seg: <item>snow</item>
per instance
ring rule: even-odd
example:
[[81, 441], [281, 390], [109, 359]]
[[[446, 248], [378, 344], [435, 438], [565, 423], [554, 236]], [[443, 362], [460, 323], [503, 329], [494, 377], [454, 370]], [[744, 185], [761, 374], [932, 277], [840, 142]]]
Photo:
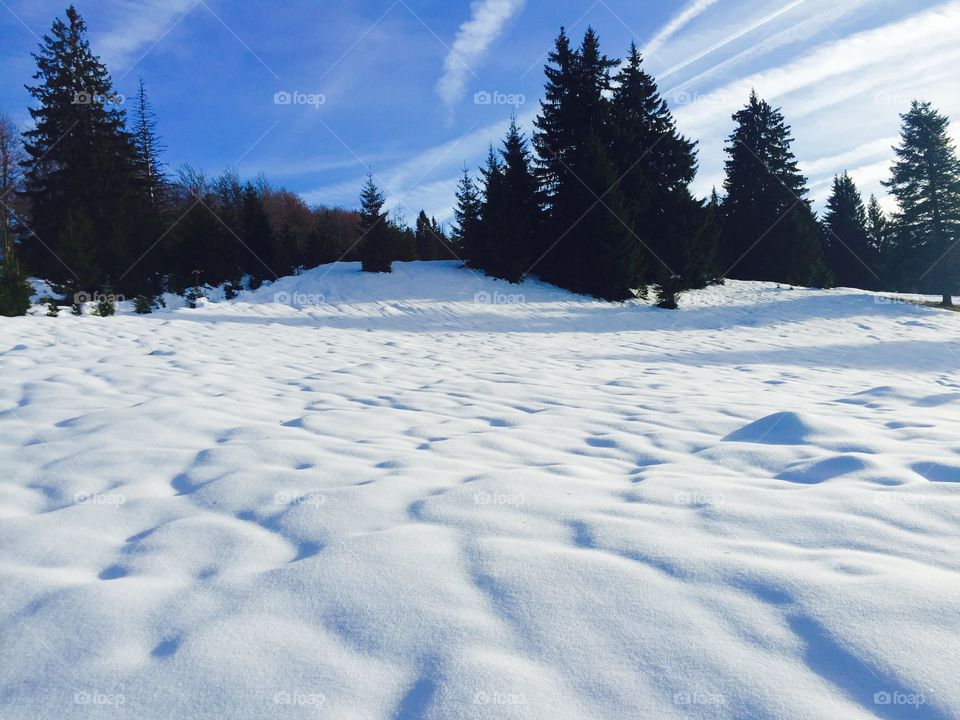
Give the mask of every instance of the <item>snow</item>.
[[960, 717], [960, 447], [960, 316], [851, 290], [817, 291], [738, 281], [685, 295], [677, 312], [644, 303], [605, 304], [532, 282], [517, 287], [480, 277], [451, 263], [409, 263], [387, 276], [363, 275], [353, 263], [324, 266], [227, 300], [136, 316], [126, 302], [116, 317], [27, 317], [0, 321], [0, 718], [543, 718], [863, 719]]

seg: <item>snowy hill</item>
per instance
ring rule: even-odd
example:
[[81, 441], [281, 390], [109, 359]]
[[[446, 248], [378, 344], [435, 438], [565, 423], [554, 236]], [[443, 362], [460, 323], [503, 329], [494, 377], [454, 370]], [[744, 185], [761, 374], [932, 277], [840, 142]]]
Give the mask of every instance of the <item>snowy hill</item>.
[[408, 263], [389, 276], [362, 275], [354, 264], [327, 265], [226, 301], [138, 316], [0, 319], [0, 648], [0, 718], [513, 718], [946, 719], [959, 717], [960, 579], [960, 315], [897, 303], [854, 291], [816, 291], [737, 282], [689, 294], [674, 312], [639, 302], [613, 306], [532, 282], [512, 287], [446, 263]]

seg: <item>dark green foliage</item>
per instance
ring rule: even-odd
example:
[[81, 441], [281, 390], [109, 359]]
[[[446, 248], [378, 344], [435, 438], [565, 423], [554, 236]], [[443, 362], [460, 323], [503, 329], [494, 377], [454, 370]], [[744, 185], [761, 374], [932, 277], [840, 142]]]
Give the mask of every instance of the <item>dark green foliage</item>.
[[32, 294], [32, 290], [20, 265], [14, 258], [8, 258], [0, 269], [0, 315], [9, 317], [25, 315], [30, 306], [30, 298]]
[[134, 309], [137, 314], [151, 314], [153, 308], [150, 299], [145, 295], [137, 295], [134, 300]]
[[695, 143], [680, 135], [667, 104], [660, 95], [654, 78], [644, 70], [639, 50], [632, 43], [628, 57], [617, 77], [612, 99], [611, 155], [616, 163], [630, 226], [645, 243], [645, 280], [652, 282], [700, 274], [702, 270], [686, 271], [687, 264], [702, 262], [691, 255], [696, 254], [702, 220], [699, 204], [694, 201], [689, 189], [696, 173]]
[[[83, 20], [72, 6], [66, 11], [66, 22], [57, 19], [34, 57], [37, 63], [36, 84], [27, 88], [38, 106], [29, 109], [35, 126], [25, 133], [25, 191], [32, 204], [33, 234], [24, 245], [26, 256], [34, 270], [55, 281], [69, 278], [67, 255], [86, 266], [81, 270], [94, 269], [118, 277], [125, 273], [135, 256], [122, 232], [142, 209], [143, 189], [136, 172], [136, 155], [107, 70], [90, 49]], [[91, 232], [64, 232], [71, 219], [84, 216]], [[52, 253], [43, 246], [51, 246]]]
[[879, 253], [871, 240], [867, 227], [867, 212], [858, 189], [850, 176], [846, 172], [834, 178], [832, 191], [823, 220], [824, 257], [835, 284], [839, 286], [878, 290], [879, 272]]
[[358, 225], [361, 234], [360, 247], [360, 255], [363, 272], [388, 273], [392, 271], [392, 262], [395, 253], [392, 245], [396, 238], [387, 220], [387, 214], [383, 210], [385, 198], [373, 181], [371, 173], [361, 193], [361, 207]]
[[477, 267], [491, 275], [515, 283], [519, 282], [530, 268], [536, 249], [536, 242], [540, 219], [538, 184], [531, 168], [531, 160], [525, 139], [513, 118], [504, 142], [500, 161], [492, 164], [488, 161], [488, 174], [487, 190], [481, 214], [481, 233], [486, 243], [486, 253]]
[[43, 304], [47, 307], [46, 317], [58, 317], [60, 312], [60, 307], [56, 299], [47, 297], [43, 300]]
[[435, 218], [429, 218], [422, 209], [417, 218], [415, 230], [416, 255], [418, 260], [431, 260], [450, 259], [454, 257], [449, 246], [449, 242]]
[[807, 197], [806, 180], [800, 172], [791, 148], [792, 136], [781, 112], [759, 98], [754, 91], [746, 107], [732, 116], [737, 125], [728, 142], [722, 230], [722, 260], [731, 278], [774, 281], [795, 284], [815, 284], [825, 280], [819, 228]]
[[901, 143], [895, 150], [897, 157], [890, 180], [886, 184], [898, 201], [899, 211], [895, 218], [895, 245], [892, 252], [902, 280], [908, 287], [942, 294], [944, 305], [950, 305], [960, 278], [960, 167], [954, 144], [949, 135], [949, 119], [933, 108], [931, 104], [914, 101], [909, 112], [902, 116]]
[[157, 121], [146, 95], [144, 80], [140, 76], [131, 138], [136, 155], [135, 160], [137, 173], [151, 207], [156, 208], [164, 199], [165, 178], [162, 167], [161, 156], [164, 148], [157, 134]]
[[454, 222], [450, 240], [453, 252], [469, 261], [476, 246], [476, 239], [480, 226], [483, 202], [476, 184], [465, 167], [457, 189], [454, 213]]
[[108, 286], [100, 290], [96, 296], [96, 301], [95, 314], [101, 317], [113, 316], [116, 312], [115, 297], [112, 291]]

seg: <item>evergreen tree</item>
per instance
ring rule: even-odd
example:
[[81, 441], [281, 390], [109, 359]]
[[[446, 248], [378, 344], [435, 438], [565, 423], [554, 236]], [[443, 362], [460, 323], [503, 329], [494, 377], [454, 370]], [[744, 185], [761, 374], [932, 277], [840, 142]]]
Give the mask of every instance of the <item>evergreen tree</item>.
[[799, 170], [796, 159], [791, 149], [792, 137], [782, 114], [752, 92], [748, 104], [733, 116], [737, 126], [728, 143], [721, 243], [724, 265], [730, 268], [729, 275], [737, 279], [764, 280], [800, 284], [812, 284], [824, 281], [825, 271], [822, 262], [821, 240], [818, 225], [807, 196], [806, 180]]
[[147, 98], [143, 78], [140, 76], [132, 135], [132, 140], [136, 154], [137, 172], [151, 207], [156, 208], [162, 198], [162, 191], [165, 181], [160, 157], [164, 149], [157, 135], [157, 120]]
[[30, 301], [32, 290], [19, 263], [13, 256], [4, 259], [3, 264], [0, 268], [0, 315], [9, 317], [25, 315], [30, 306]]
[[[589, 27], [578, 51], [571, 51], [563, 29], [549, 60], [557, 67], [546, 67], [548, 82], [540, 116], [535, 122], [534, 145], [540, 157], [539, 171], [547, 214], [533, 270], [543, 278], [559, 286], [574, 289], [583, 285], [583, 263], [589, 252], [589, 239], [573, 228], [589, 205], [582, 206], [584, 179], [573, 166], [583, 161], [594, 171], [595, 150], [592, 146], [597, 139], [606, 149], [609, 133], [609, 102], [606, 97], [611, 88], [610, 69], [618, 63], [601, 54], [598, 37]], [[601, 198], [610, 188], [604, 186], [597, 195]], [[611, 180], [616, 180], [617, 174], [610, 172]], [[603, 209], [604, 200], [598, 204]]]
[[482, 215], [482, 231], [488, 242], [488, 257], [484, 270], [493, 276], [515, 283], [520, 282], [534, 258], [536, 234], [540, 223], [540, 206], [537, 180], [532, 171], [530, 154], [525, 139], [513, 117], [501, 151], [502, 169], [498, 175], [494, 192], [488, 192]]
[[[92, 52], [86, 37], [86, 25], [74, 7], [66, 10], [66, 22], [58, 18], [34, 55], [38, 69], [33, 77], [38, 83], [27, 88], [38, 105], [30, 110], [35, 126], [25, 134], [26, 193], [32, 204], [32, 222], [37, 238], [52, 245], [53, 255], [62, 259], [65, 249], [58, 244], [71, 214], [84, 213], [93, 231], [82, 238], [86, 246], [73, 251], [88, 256], [106, 272], [119, 277], [129, 266], [134, 253], [114, 231], [134, 209], [138, 192], [133, 144], [124, 127], [124, 115], [105, 67]], [[38, 242], [30, 242], [27, 247], [29, 258], [38, 272], [54, 280], [66, 278], [64, 267]], [[78, 235], [67, 233], [76, 242], [82, 241]]]
[[243, 189], [240, 204], [240, 215], [241, 237], [249, 256], [243, 264], [247, 268], [251, 278], [251, 288], [255, 289], [269, 276], [275, 279], [275, 253], [276, 241], [264, 205], [262, 195], [252, 183], [246, 183]]
[[823, 220], [824, 236], [824, 257], [835, 284], [840, 286], [867, 289], [876, 288], [878, 265], [878, 255], [871, 242], [867, 227], [867, 213], [859, 191], [848, 172], [834, 178], [832, 191]]
[[896, 228], [896, 255], [905, 281], [924, 291], [932, 290], [942, 294], [944, 306], [950, 306], [960, 278], [960, 168], [954, 144], [949, 135], [949, 119], [933, 108], [931, 104], [914, 101], [910, 110], [902, 116], [901, 145], [895, 148], [897, 159], [894, 165], [891, 179], [885, 183], [897, 200], [900, 209], [894, 220]]
[[573, 218], [561, 237], [568, 269], [563, 287], [607, 300], [618, 301], [634, 297], [633, 290], [639, 286], [641, 275], [641, 259], [640, 244], [622, 219], [626, 214], [624, 201], [618, 185], [615, 171], [602, 141], [596, 134], [591, 134], [571, 158], [572, 169], [569, 187], [561, 189], [563, 219]]
[[871, 193], [867, 208], [867, 214], [866, 229], [873, 251], [882, 258], [886, 256], [890, 248], [891, 231], [890, 223], [876, 196]]
[[877, 259], [877, 271], [880, 276], [880, 280], [878, 284], [881, 288], [891, 288], [896, 287], [899, 280], [899, 269], [894, 265], [893, 240], [891, 223], [875, 195], [871, 194], [867, 207], [866, 229], [871, 249]]
[[477, 229], [472, 240], [472, 246], [466, 247], [469, 266], [488, 272], [493, 267], [497, 238], [490, 233], [503, 224], [497, 213], [505, 206], [503, 199], [504, 169], [492, 143], [489, 148], [485, 167], [480, 170], [483, 181], [483, 189], [481, 213]]
[[371, 173], [368, 177], [361, 194], [361, 208], [359, 218], [359, 228], [361, 235], [359, 248], [363, 272], [388, 273], [392, 271], [391, 231], [388, 226], [387, 213], [382, 210], [386, 199], [375, 184]]
[[548, 56], [548, 65], [544, 68], [547, 79], [544, 98], [540, 103], [541, 111], [534, 123], [536, 130], [532, 139], [537, 157], [537, 173], [548, 204], [552, 201], [560, 181], [569, 150], [574, 146], [571, 136], [574, 91], [573, 84], [574, 68], [578, 54], [572, 49], [565, 29], [561, 27], [554, 49]]
[[[643, 61], [635, 44], [631, 44], [629, 55], [616, 78], [612, 99], [613, 121], [611, 125], [612, 150], [626, 203], [629, 222], [636, 235], [644, 239], [648, 256], [645, 263], [648, 281], [662, 281], [670, 273], [682, 278], [690, 274], [684, 269], [694, 258], [703, 220], [702, 207], [693, 198], [688, 187], [695, 177], [697, 165], [694, 143], [681, 135], [666, 102], [660, 95], [654, 78], [643, 69]], [[711, 257], [701, 259], [708, 265]]]
[[440, 258], [440, 252], [439, 242], [436, 236], [435, 227], [435, 222], [431, 222], [424, 210], [421, 210], [416, 221], [415, 236], [417, 260], [435, 260]]
[[477, 239], [479, 234], [483, 202], [476, 184], [465, 166], [463, 176], [459, 182], [456, 197], [456, 205], [454, 209], [454, 223], [451, 233], [451, 241], [454, 251], [469, 261], [473, 258], [472, 254], [477, 248]]

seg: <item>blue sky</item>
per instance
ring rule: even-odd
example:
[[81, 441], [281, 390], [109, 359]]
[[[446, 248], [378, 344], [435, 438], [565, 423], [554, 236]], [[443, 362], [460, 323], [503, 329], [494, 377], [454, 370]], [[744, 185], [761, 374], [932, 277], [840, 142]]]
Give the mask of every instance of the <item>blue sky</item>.
[[[214, 175], [232, 166], [244, 177], [264, 172], [272, 182], [299, 192], [315, 204], [354, 206], [368, 165], [387, 192], [388, 203], [411, 219], [420, 208], [446, 219], [461, 167], [480, 164], [489, 141], [499, 141], [514, 106], [528, 134], [542, 92], [544, 60], [561, 23], [578, 39], [588, 24], [598, 30], [606, 54], [621, 58], [633, 39], [644, 49], [648, 69], [656, 75], [683, 131], [699, 141], [700, 170], [695, 188], [703, 195], [722, 182], [723, 142], [732, 129], [731, 114], [745, 101], [751, 86], [783, 109], [798, 141], [795, 146], [819, 206], [833, 174], [848, 168], [865, 192], [881, 193], [899, 126], [899, 117], [914, 96], [932, 101], [960, 124], [960, 0], [492, 0], [368, 0], [346, 3], [292, 0], [268, 4], [222, 0], [77, 0], [76, 5], [89, 24], [93, 48], [106, 61], [120, 93], [132, 95], [142, 74], [158, 116], [171, 170], [185, 161]], [[26, 124], [28, 96], [22, 86], [34, 72], [30, 53], [66, 2], [45, 0], [0, 0], [0, 109]]]

